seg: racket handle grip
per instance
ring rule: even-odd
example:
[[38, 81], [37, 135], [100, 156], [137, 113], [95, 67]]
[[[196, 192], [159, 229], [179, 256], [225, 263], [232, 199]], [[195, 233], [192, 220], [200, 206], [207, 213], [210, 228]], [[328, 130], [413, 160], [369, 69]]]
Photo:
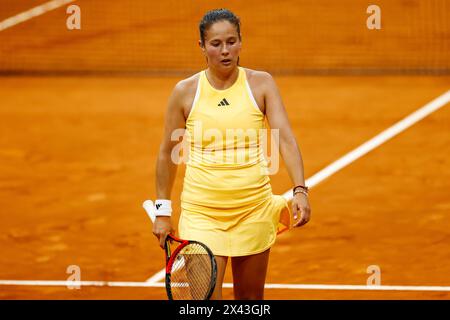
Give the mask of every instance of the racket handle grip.
[[145, 200], [143, 203], [143, 207], [145, 210], [150, 219], [151, 219], [152, 223], [154, 223], [156, 217], [155, 214], [155, 208], [153, 202], [154, 201], [149, 200]]

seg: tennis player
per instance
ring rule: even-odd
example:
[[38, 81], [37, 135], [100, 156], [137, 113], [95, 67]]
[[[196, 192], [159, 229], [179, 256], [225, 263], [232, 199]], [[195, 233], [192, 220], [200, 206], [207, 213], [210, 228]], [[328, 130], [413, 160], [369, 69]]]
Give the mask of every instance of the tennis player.
[[[222, 299], [222, 285], [228, 258], [231, 257], [235, 299], [245, 299], [260, 300], [264, 298], [264, 287], [270, 250], [282, 225], [289, 228], [302, 226], [309, 221], [311, 212], [308, 200], [308, 189], [305, 185], [302, 157], [276, 84], [269, 73], [244, 68], [239, 65], [239, 56], [241, 49], [240, 19], [227, 9], [217, 9], [206, 13], [199, 24], [200, 36], [199, 45], [206, 59], [207, 69], [177, 83], [169, 99], [166, 115], [164, 136], [160, 149], [156, 167], [157, 217], [153, 227], [153, 231], [163, 249], [166, 235], [173, 232], [171, 217], [171, 191], [178, 166], [171, 158], [172, 151], [178, 142], [170, 138], [175, 129], [186, 129], [190, 151], [187, 163], [181, 198], [181, 212], [178, 226], [180, 238], [203, 242], [211, 249], [216, 258], [218, 268], [216, 285], [211, 299]], [[279, 130], [279, 149], [293, 184], [293, 198], [291, 208], [282, 196], [273, 195], [268, 174], [268, 163], [262, 155], [261, 137], [252, 140], [253, 135], [245, 136], [241, 134], [227, 135], [232, 129], [242, 132], [261, 132], [266, 116], [270, 127]], [[200, 129], [204, 134], [198, 135]], [[245, 160], [239, 162], [236, 158]]]

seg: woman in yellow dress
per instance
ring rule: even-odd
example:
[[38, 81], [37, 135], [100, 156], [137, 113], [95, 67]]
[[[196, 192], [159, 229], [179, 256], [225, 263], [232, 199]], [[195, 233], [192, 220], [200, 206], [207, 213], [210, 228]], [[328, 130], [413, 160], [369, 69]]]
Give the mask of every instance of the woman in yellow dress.
[[[263, 299], [270, 247], [274, 244], [280, 226], [299, 227], [310, 220], [310, 210], [304, 178], [302, 157], [291, 127], [277, 87], [271, 75], [266, 72], [252, 70], [238, 66], [241, 47], [240, 20], [228, 9], [218, 9], [207, 12], [200, 23], [200, 47], [207, 61], [207, 69], [177, 83], [169, 99], [165, 121], [165, 131], [157, 162], [156, 173], [157, 204], [162, 205], [165, 214], [157, 216], [153, 228], [153, 232], [163, 248], [166, 236], [173, 231], [171, 218], [170, 197], [177, 166], [171, 157], [178, 141], [172, 141], [171, 136], [176, 129], [185, 129], [189, 152], [181, 197], [181, 212], [178, 226], [180, 238], [200, 241], [206, 244], [215, 255], [218, 268], [216, 286], [211, 299], [221, 299], [223, 279], [228, 258], [231, 258], [235, 299]], [[271, 130], [279, 130], [279, 149], [295, 188], [290, 210], [286, 199], [278, 195], [273, 195], [268, 174], [268, 163], [263, 155], [262, 146], [262, 134], [266, 116]]]

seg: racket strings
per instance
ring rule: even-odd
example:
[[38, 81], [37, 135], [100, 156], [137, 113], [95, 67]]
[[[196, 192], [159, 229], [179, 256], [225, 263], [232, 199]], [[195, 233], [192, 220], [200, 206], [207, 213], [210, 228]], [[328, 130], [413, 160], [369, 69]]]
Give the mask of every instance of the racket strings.
[[212, 274], [212, 258], [207, 251], [202, 245], [195, 243], [190, 243], [179, 252], [175, 258], [171, 270], [171, 283], [170, 283], [173, 299], [180, 300], [204, 300], [207, 296], [210, 290], [213, 275]]

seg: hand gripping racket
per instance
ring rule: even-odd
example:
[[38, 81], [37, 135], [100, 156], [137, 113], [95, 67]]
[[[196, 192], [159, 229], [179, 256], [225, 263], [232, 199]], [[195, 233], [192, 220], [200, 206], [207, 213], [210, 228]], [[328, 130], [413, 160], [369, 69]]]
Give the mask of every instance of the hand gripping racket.
[[[216, 261], [212, 252], [205, 244], [197, 241], [179, 239], [170, 233], [165, 240], [166, 270], [165, 283], [167, 295], [170, 300], [208, 300], [211, 296], [215, 287], [217, 272], [217, 268]], [[152, 200], [147, 200], [142, 204], [151, 220], [155, 222], [155, 208]], [[172, 241], [180, 244], [172, 252], [170, 247]]]

